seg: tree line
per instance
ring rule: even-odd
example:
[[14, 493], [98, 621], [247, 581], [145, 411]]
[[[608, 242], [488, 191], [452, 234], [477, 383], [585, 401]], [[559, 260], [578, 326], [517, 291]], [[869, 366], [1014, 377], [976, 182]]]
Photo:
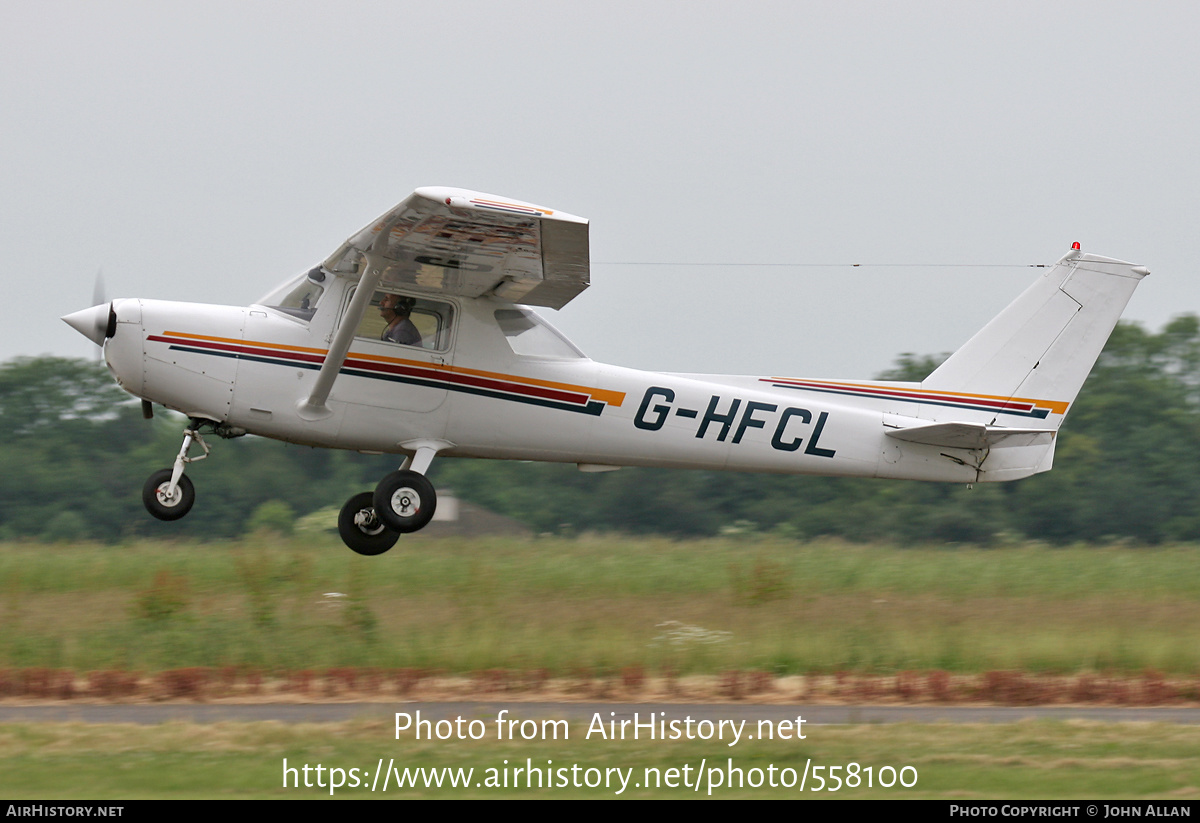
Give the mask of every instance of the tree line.
[[[1184, 314], [1155, 334], [1129, 322], [1117, 326], [1058, 437], [1054, 471], [1014, 483], [965, 486], [911, 482], [644, 469], [585, 475], [570, 465], [447, 459], [435, 461], [430, 475], [438, 489], [523, 521], [538, 532], [573, 533], [593, 530], [695, 537], [736, 532], [773, 532], [800, 537], [835, 535], [854, 541], [943, 542], [984, 544], [1029, 538], [1057, 543], [1124, 539], [1147, 544], [1200, 540], [1200, 318]], [[141, 507], [141, 486], [152, 471], [169, 466], [181, 442], [182, 418], [164, 414], [144, 421], [138, 404], [116, 386], [101, 365], [85, 360], [42, 357], [13, 359], [0, 366], [0, 539], [116, 541], [139, 536], [228, 538], [264, 525], [287, 529], [297, 518], [341, 505], [351, 494], [370, 489], [397, 459], [287, 445], [254, 437], [215, 445], [213, 457], [188, 468], [197, 486], [197, 506], [186, 519], [173, 523], [155, 522]], [[940, 357], [904, 354], [878, 378], [919, 381], [940, 362]]]

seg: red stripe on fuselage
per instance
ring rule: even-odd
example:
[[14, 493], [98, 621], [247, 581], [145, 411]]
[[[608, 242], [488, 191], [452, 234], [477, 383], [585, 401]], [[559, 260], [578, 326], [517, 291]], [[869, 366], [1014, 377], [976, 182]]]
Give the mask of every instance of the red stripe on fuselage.
[[[591, 399], [588, 395], [450, 372], [434, 367], [421, 367], [378, 362], [373, 360], [363, 360], [348, 356], [342, 366], [360, 370], [430, 379], [453, 384], [487, 389], [581, 405], [586, 405]], [[185, 345], [217, 351], [273, 357], [279, 359], [321, 364], [326, 358], [322, 355], [280, 350], [256, 346], [223, 343], [189, 338], [152, 335], [146, 338], [151, 341]]]
[[784, 386], [841, 392], [879, 398], [897, 398], [921, 401], [940, 402], [987, 407], [999, 409], [1014, 409], [1024, 411], [1033, 411], [1035, 404], [988, 399], [972, 396], [960, 396], [870, 387], [863, 387], [846, 384], [833, 384], [763, 378], [761, 382], [775, 383]]

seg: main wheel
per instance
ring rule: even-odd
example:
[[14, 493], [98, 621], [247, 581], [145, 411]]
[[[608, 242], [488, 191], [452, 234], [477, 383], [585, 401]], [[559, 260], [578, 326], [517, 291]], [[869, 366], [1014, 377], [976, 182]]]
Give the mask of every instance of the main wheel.
[[374, 509], [380, 520], [392, 530], [402, 533], [409, 533], [417, 531], [429, 523], [434, 514], [436, 506], [436, 494], [432, 485], [423, 475], [410, 471], [396, 471], [384, 477], [375, 490], [373, 496]]
[[364, 492], [351, 497], [342, 508], [338, 518], [338, 531], [344, 543], [352, 550], [360, 555], [373, 556], [387, 552], [399, 539], [400, 534], [389, 529], [377, 518], [372, 501], [373, 496], [371, 492]]
[[194, 486], [186, 475], [181, 475], [172, 496], [167, 493], [173, 471], [169, 469], [163, 469], [152, 474], [143, 486], [142, 497], [144, 505], [150, 514], [163, 521], [173, 521], [184, 517], [191, 509], [195, 500]]

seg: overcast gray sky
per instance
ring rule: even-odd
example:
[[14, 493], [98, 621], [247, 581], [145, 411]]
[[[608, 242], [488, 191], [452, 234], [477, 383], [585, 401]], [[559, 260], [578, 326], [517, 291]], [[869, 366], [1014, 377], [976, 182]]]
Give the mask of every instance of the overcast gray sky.
[[[0, 239], [8, 306], [0, 332], [0, 359], [45, 353], [87, 357], [91, 344], [56, 318], [91, 303], [94, 275], [102, 267], [109, 295], [245, 304], [327, 256], [348, 236], [420, 185], [453, 185], [525, 200], [590, 218], [594, 286], [550, 319], [596, 360], [666, 370], [864, 378], [886, 368], [900, 351], [931, 353], [955, 348], [1037, 275], [1021, 265], [1052, 262], [1078, 240], [1086, 250], [1151, 267], [1126, 315], [1156, 329], [1175, 314], [1200, 311], [1200, 279], [1193, 268], [1200, 184], [1200, 4], [1193, 2], [603, 2], [62, 2], [0, 3]], [[974, 264], [967, 267], [696, 267], [684, 263], [856, 263]]]

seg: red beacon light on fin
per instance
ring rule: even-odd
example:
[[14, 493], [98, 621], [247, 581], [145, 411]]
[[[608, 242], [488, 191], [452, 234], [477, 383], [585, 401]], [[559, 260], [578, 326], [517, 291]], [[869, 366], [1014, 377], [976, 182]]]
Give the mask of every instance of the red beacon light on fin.
[[1079, 242], [1075, 242], [1071, 245], [1072, 250], [1081, 250], [1081, 245]]

